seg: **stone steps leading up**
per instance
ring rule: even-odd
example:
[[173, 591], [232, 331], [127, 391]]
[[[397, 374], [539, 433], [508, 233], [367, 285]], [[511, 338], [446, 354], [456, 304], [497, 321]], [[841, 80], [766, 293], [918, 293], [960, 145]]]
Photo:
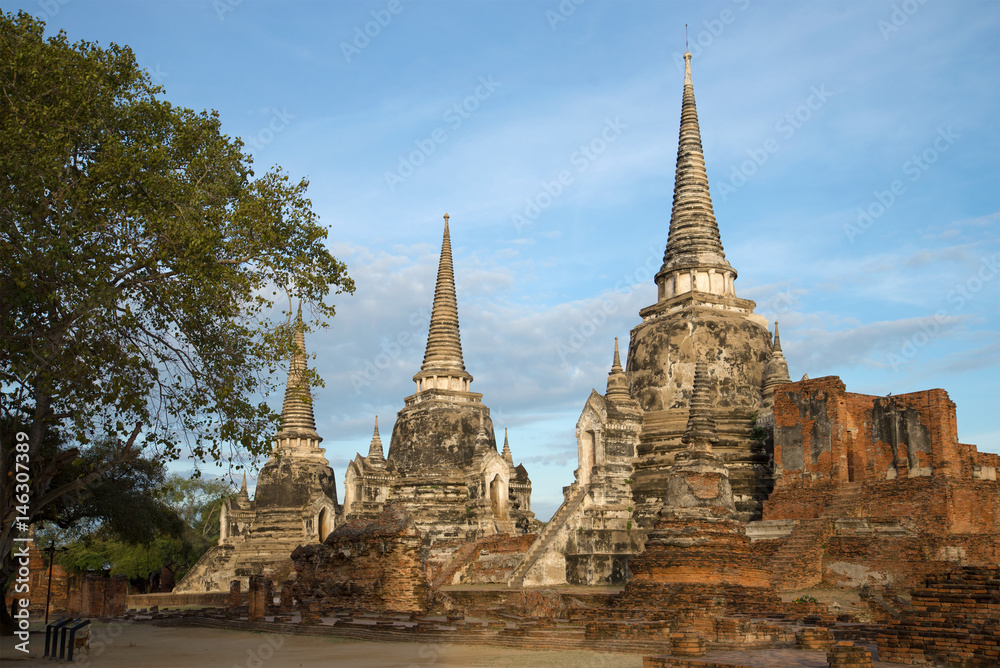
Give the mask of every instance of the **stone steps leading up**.
[[578, 489], [571, 497], [564, 502], [550, 520], [539, 537], [526, 553], [521, 563], [514, 571], [509, 581], [509, 586], [517, 588], [524, 586], [524, 578], [541, 555], [543, 555], [566, 522], [576, 511], [586, 495], [586, 489]]

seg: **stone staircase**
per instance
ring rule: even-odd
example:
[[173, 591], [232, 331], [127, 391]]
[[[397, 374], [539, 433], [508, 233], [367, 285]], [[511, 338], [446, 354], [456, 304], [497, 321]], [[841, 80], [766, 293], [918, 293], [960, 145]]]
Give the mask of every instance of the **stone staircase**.
[[825, 540], [833, 534], [833, 521], [826, 517], [817, 519], [806, 519], [800, 520], [791, 534], [775, 554], [771, 561], [772, 573], [771, 583], [778, 591], [793, 591], [817, 585], [822, 581], [822, 564]]
[[547, 550], [559, 532], [570, 518], [574, 515], [586, 496], [586, 489], [578, 488], [573, 493], [560, 507], [547, 524], [539, 537], [527, 551], [521, 563], [514, 571], [508, 583], [510, 587], [518, 588], [523, 587], [525, 577], [538, 560]]
[[230, 545], [218, 545], [210, 547], [174, 588], [173, 593], [197, 593], [207, 591], [223, 591], [228, 592], [233, 570], [233, 562], [235, 554], [235, 548]]

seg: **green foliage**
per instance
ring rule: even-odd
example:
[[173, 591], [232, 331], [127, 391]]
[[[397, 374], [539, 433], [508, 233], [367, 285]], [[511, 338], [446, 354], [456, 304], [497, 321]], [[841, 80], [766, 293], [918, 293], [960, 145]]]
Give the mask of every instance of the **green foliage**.
[[[89, 524], [91, 530], [76, 534], [56, 560], [71, 571], [108, 570], [110, 574], [145, 579], [165, 565], [171, 567], [179, 579], [217, 540], [219, 533], [219, 510], [224, 499], [233, 494], [230, 485], [222, 480], [189, 479], [176, 475], [164, 478], [161, 474], [159, 484], [148, 492], [149, 500], [160, 504], [175, 522], [169, 529], [156, 528], [144, 534], [142, 540], [135, 540], [135, 529], [128, 529], [123, 533], [119, 524], [105, 521]], [[49, 530], [40, 532], [39, 539], [42, 544], [57, 536]]]
[[[117, 466], [135, 464], [141, 452], [158, 461], [190, 456], [195, 462], [227, 462], [239, 467], [245, 456], [266, 454], [279, 417], [261, 399], [278, 387], [277, 371], [293, 351], [292, 300], [297, 298], [320, 328], [336, 313], [330, 295], [354, 291], [354, 283], [324, 244], [326, 235], [306, 195], [307, 180], [294, 180], [277, 167], [256, 174], [241, 142], [226, 135], [216, 111], [199, 112], [169, 104], [127, 46], [70, 43], [65, 32], [46, 38], [44, 23], [23, 12], [0, 14], [0, 333], [4, 343], [4, 362], [0, 367], [3, 423], [0, 463], [9, 476], [14, 469], [13, 433], [25, 431], [31, 470], [29, 521], [61, 515], [61, 499], [86, 492], [95, 504], [106, 491], [92, 485]], [[15, 521], [14, 485], [0, 486], [0, 584], [13, 572], [12, 539], [23, 530]], [[162, 527], [149, 526], [155, 507], [132, 508], [135, 528], [162, 535]], [[47, 457], [45, 439], [59, 430], [61, 444]], [[88, 456], [96, 436], [103, 436], [105, 449]], [[311, 369], [305, 376], [312, 386], [321, 382]]]
[[[148, 542], [158, 535], [180, 536], [184, 529], [183, 521], [159, 492], [166, 479], [166, 469], [162, 462], [146, 457], [139, 456], [129, 461], [112, 466], [77, 493], [65, 495], [48, 507], [47, 517], [62, 528], [76, 527], [84, 533], [92, 532], [101, 527], [123, 540], [132, 543]], [[84, 471], [99, 469], [115, 456], [115, 444], [101, 438], [83, 449], [75, 465]]]
[[757, 441], [766, 441], [769, 436], [768, 430], [764, 427], [758, 424], [758, 417], [755, 412], [752, 417], [751, 439]]
[[794, 603], [804, 604], [819, 603], [818, 599], [810, 595], [804, 595], [794, 600]]
[[229, 483], [222, 479], [210, 480], [199, 478], [187, 478], [177, 475], [171, 475], [159, 488], [158, 497], [178, 514], [187, 527], [212, 544], [216, 543], [219, 533], [219, 515], [223, 501], [234, 494]]
[[197, 112], [169, 104], [127, 47], [68, 42], [65, 32], [45, 40], [43, 23], [22, 12], [0, 16], [0, 219], [0, 270], [6, 290], [0, 319], [9, 361], [0, 370], [0, 381], [14, 401], [7, 405], [21, 422], [64, 423], [73, 440], [84, 445], [97, 432], [122, 441], [137, 437], [164, 457], [179, 457], [187, 445], [197, 461], [227, 460], [239, 446], [255, 454], [266, 453], [277, 417], [258, 397], [275, 389], [274, 373], [291, 352], [290, 310], [272, 319], [278, 291], [294, 292], [322, 320], [334, 315], [329, 293], [354, 290], [345, 268], [324, 246], [325, 232], [306, 197], [307, 181], [293, 181], [277, 167], [257, 176], [241, 142], [224, 135], [217, 112]]

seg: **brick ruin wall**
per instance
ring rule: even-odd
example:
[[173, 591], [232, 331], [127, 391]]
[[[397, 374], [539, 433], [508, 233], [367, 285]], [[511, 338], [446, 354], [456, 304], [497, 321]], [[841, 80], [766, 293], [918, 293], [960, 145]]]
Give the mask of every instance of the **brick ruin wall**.
[[[775, 464], [777, 485], [764, 507], [764, 520], [827, 521], [822, 544], [822, 577], [827, 585], [855, 587], [867, 584], [883, 587], [912, 588], [925, 577], [955, 564], [984, 565], [1000, 563], [1000, 485], [995, 476], [1000, 457], [958, 442], [955, 409], [946, 392], [937, 389], [889, 397], [879, 397], [848, 393], [839, 378], [829, 377], [784, 385], [775, 395]], [[786, 539], [759, 541], [753, 547], [758, 554], [775, 554]]]
[[422, 611], [427, 609], [429, 588], [426, 570], [421, 559], [421, 535], [409, 517], [397, 506], [389, 505], [377, 520], [353, 520], [339, 527], [321, 544], [311, 544], [297, 548], [292, 555], [297, 575], [295, 582], [296, 598], [321, 609], [348, 608], [381, 611]]
[[471, 544], [470, 553], [455, 570], [460, 584], [506, 584], [513, 572], [522, 561], [527, 551], [537, 538], [537, 534], [514, 536], [499, 534], [481, 539]]
[[912, 592], [911, 604], [902, 610], [900, 618], [890, 623], [878, 637], [880, 660], [913, 665], [938, 665], [968, 668], [1000, 665], [1000, 566], [989, 568], [965, 567], [947, 575], [927, 578], [923, 587]]
[[[944, 390], [936, 389], [885, 397], [848, 393], [840, 378], [832, 376], [786, 384], [777, 390], [775, 396], [775, 471], [779, 487], [793, 479], [820, 480], [840, 483], [881, 481], [886, 479], [941, 475], [952, 480], [995, 479], [1000, 456], [976, 451], [976, 446], [958, 443], [956, 408]], [[769, 499], [772, 514], [776, 504]]]
[[[128, 582], [124, 576], [109, 576], [98, 573], [79, 573], [69, 574], [60, 564], [53, 564], [51, 578], [51, 596], [49, 596], [49, 567], [42, 553], [32, 543], [29, 548], [29, 611], [33, 619], [44, 619], [46, 615], [46, 601], [48, 597], [48, 611], [50, 620], [61, 614], [69, 614], [80, 617], [109, 618], [123, 614], [127, 608], [126, 601]], [[10, 587], [5, 603], [8, 610], [14, 598], [22, 598]]]

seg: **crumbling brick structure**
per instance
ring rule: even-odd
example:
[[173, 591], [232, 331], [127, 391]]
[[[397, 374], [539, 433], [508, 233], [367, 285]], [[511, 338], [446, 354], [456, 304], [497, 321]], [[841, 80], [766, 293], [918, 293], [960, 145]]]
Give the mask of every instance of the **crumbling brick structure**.
[[1000, 567], [989, 568], [964, 567], [948, 575], [928, 578], [923, 588], [913, 591], [911, 605], [904, 609], [899, 619], [891, 623], [878, 638], [880, 660], [915, 665], [942, 665], [963, 668], [994, 666], [1000, 665]]
[[68, 614], [81, 617], [106, 618], [121, 616], [127, 608], [126, 598], [127, 594], [127, 579], [123, 576], [108, 576], [101, 574], [88, 573], [72, 576], [69, 581], [69, 591], [66, 610]]
[[291, 554], [297, 573], [295, 584], [297, 598], [324, 609], [349, 608], [379, 611], [423, 611], [427, 609], [429, 588], [425, 568], [421, 560], [422, 536], [407, 513], [400, 506], [389, 504], [376, 521], [352, 520], [340, 526], [321, 544], [312, 544], [299, 547]]
[[1000, 562], [1000, 484], [995, 477], [1000, 458], [958, 441], [955, 408], [945, 391], [938, 389], [885, 397], [848, 393], [839, 377], [826, 377], [782, 385], [775, 393], [774, 451], [776, 487], [764, 505], [764, 525], [784, 522], [795, 528], [772, 552], [777, 586], [790, 590], [824, 583], [841, 586], [911, 587], [951, 563], [986, 565]]
[[[51, 583], [51, 596], [48, 596], [49, 586], [49, 573], [48, 564], [42, 553], [33, 542], [28, 542], [29, 574], [28, 588], [29, 610], [32, 616], [44, 618], [46, 613], [46, 600], [49, 599], [49, 614], [66, 612], [70, 585], [69, 576], [64, 568], [59, 564], [53, 564]], [[15, 592], [13, 585], [8, 591], [8, 595], [5, 604], [9, 611], [12, 599], [19, 599], [23, 596]]]

